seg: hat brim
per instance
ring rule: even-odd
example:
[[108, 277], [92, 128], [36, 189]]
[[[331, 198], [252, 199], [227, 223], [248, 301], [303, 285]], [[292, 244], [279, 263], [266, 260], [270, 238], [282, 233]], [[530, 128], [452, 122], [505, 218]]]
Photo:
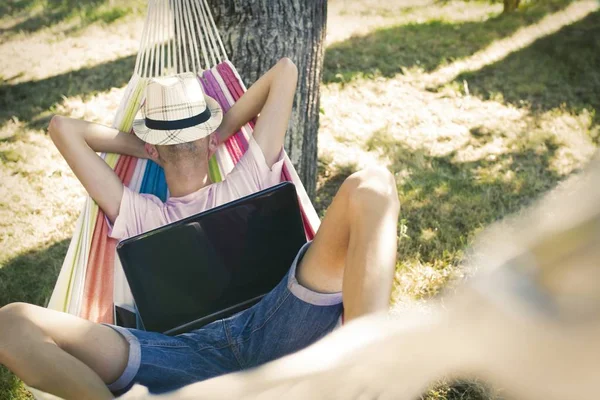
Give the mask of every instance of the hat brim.
[[133, 123], [133, 130], [136, 136], [146, 143], [157, 145], [173, 145], [191, 142], [208, 136], [215, 131], [221, 123], [223, 117], [223, 113], [222, 109], [215, 99], [205, 95], [206, 103], [211, 112], [211, 116], [209, 120], [201, 124], [187, 128], [174, 130], [156, 130], [146, 127], [144, 119], [136, 119]]

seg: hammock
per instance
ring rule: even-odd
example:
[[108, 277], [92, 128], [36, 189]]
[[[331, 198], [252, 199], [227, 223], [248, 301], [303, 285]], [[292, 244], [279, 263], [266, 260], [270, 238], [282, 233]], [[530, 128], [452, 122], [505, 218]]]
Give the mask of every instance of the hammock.
[[[128, 84], [114, 120], [113, 126], [121, 131], [130, 132], [135, 117], [144, 98], [146, 84], [150, 78], [184, 72], [196, 72], [206, 94], [217, 100], [225, 112], [239, 99], [246, 89], [234, 66], [229, 62], [213, 19], [205, 0], [149, 0], [148, 10], [133, 75]], [[108, 227], [103, 213], [89, 196], [86, 200], [49, 303], [48, 308], [76, 315], [95, 322], [113, 323], [113, 303], [133, 306], [133, 300], [118, 258], [114, 255], [117, 241], [108, 237]], [[104, 159], [115, 171], [125, 185], [136, 192], [153, 194], [165, 201], [168, 195], [163, 169], [152, 161], [114, 154], [101, 154]], [[251, 121], [221, 145], [209, 162], [209, 172], [213, 182], [221, 181], [233, 168], [248, 148], [248, 141], [253, 131], [255, 121]], [[319, 225], [319, 219], [287, 154], [285, 154], [281, 181], [290, 181], [295, 184], [299, 199], [307, 238], [312, 239]], [[57, 397], [30, 388], [37, 399], [49, 400]]]

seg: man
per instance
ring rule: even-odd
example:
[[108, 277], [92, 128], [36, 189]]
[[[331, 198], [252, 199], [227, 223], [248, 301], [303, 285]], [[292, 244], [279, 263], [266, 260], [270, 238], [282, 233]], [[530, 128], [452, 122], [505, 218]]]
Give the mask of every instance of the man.
[[[0, 309], [0, 361], [29, 385], [65, 398], [82, 399], [106, 399], [138, 383], [157, 393], [169, 391], [190, 383], [261, 364], [306, 347], [335, 328], [343, 310], [346, 321], [387, 309], [396, 257], [397, 240], [396, 229], [399, 205], [393, 177], [384, 169], [370, 169], [353, 174], [344, 182], [332, 203], [313, 242], [301, 249], [286, 278], [256, 305], [229, 318], [212, 323], [198, 330], [174, 337], [93, 323], [70, 315], [27, 304], [11, 304]], [[297, 69], [289, 59], [282, 59], [253, 85], [224, 116], [214, 100], [204, 95], [195, 77], [183, 75], [155, 80], [149, 83], [142, 112], [146, 118], [134, 124], [135, 136], [83, 121], [54, 117], [48, 131], [57, 147], [93, 199], [98, 203], [112, 225], [111, 236], [122, 239], [202, 211], [278, 183], [281, 173], [283, 140], [290, 116], [297, 78]], [[164, 204], [153, 196], [135, 194], [127, 188], [95, 152], [114, 152], [149, 158], [163, 166], [171, 197]], [[208, 160], [218, 145], [260, 112], [248, 151], [223, 182], [211, 183], [208, 173]]]

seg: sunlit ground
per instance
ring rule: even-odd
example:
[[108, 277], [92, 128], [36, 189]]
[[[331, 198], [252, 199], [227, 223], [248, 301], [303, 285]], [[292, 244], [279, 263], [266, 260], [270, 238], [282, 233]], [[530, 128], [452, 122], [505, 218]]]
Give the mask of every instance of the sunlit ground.
[[[501, 6], [477, 2], [418, 0], [366, 0], [346, 1], [329, 1], [327, 49], [322, 89], [317, 210], [322, 214], [345, 176], [360, 167], [374, 163], [387, 165], [396, 176], [402, 204], [399, 226], [400, 241], [394, 300], [397, 310], [408, 301], [424, 302], [454, 280], [469, 273], [459, 267], [465, 248], [482, 228], [510, 213], [516, 212], [559, 184], [567, 176], [581, 169], [594, 152], [600, 131], [598, 115], [600, 84], [600, 19], [596, 0], [527, 2], [519, 13], [500, 17]], [[43, 0], [17, 2], [26, 9], [0, 7], [0, 43], [0, 306], [16, 300], [44, 304], [49, 297], [83, 200], [83, 190], [44, 133], [50, 117], [55, 113], [102, 122], [111, 121], [133, 67], [142, 25], [143, 2], [132, 2], [130, 8], [119, 8], [116, 2], [92, 1], [45, 9]], [[429, 399], [488, 399], [495, 396], [483, 387], [473, 384], [440, 385], [426, 394]], [[0, 399], [23, 399], [28, 396], [16, 379], [0, 368]]]

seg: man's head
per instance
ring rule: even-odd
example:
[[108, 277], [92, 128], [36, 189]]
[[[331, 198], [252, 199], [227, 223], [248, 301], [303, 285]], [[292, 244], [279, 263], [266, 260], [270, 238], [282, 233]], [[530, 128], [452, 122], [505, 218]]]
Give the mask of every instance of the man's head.
[[204, 94], [197, 76], [191, 72], [172, 76], [151, 79], [146, 88], [146, 99], [141, 108], [142, 118], [134, 121], [133, 128], [135, 134], [146, 143], [146, 150], [150, 159], [165, 167], [189, 165], [191, 161], [197, 166], [201, 163], [206, 163], [215, 150], [218, 143], [215, 132], [222, 120], [223, 114], [221, 107], [214, 99]]
[[155, 145], [148, 143], [144, 145], [149, 158], [164, 168], [175, 167], [192, 164], [197, 165], [207, 163], [216, 150], [218, 145], [218, 134], [215, 132], [206, 137], [189, 142], [170, 145]]

